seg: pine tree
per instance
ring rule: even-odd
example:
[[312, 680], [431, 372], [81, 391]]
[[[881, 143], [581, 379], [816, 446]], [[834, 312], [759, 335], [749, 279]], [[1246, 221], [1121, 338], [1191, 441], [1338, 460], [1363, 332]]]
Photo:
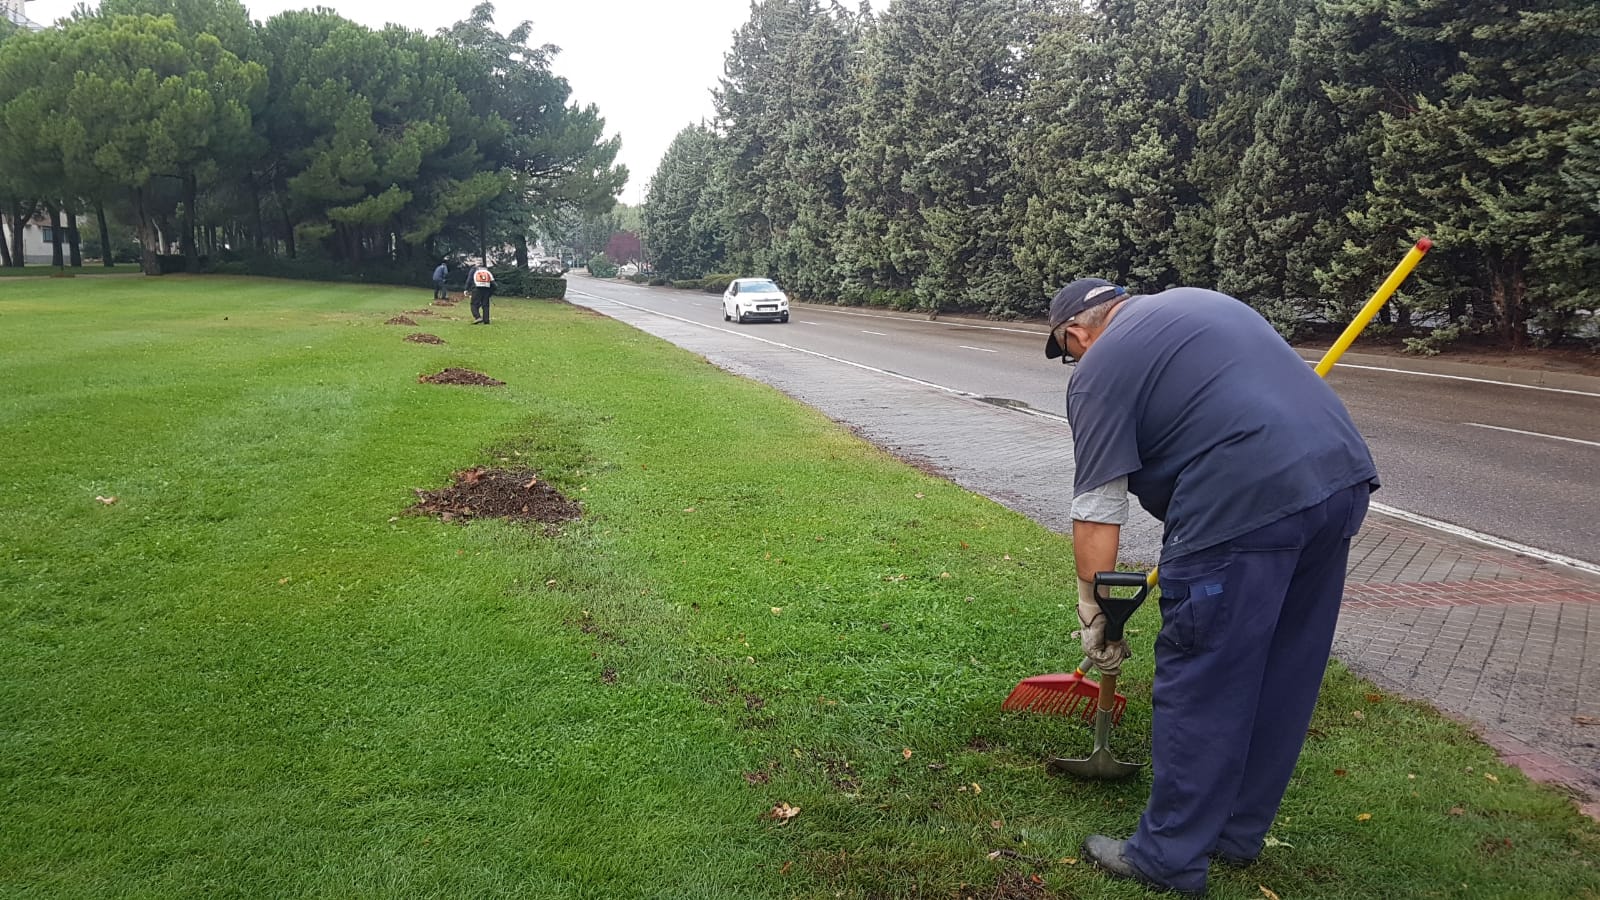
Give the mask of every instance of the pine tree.
[[1203, 197], [1187, 176], [1206, 104], [1199, 82], [1202, 0], [1104, 0], [1087, 22], [1075, 22], [1048, 37], [1027, 106], [1034, 115], [1022, 137], [1025, 166], [1034, 182], [1024, 218], [1018, 258], [1031, 281], [1049, 285], [1085, 275], [1102, 275], [1138, 289], [1159, 289], [1209, 272], [1210, 238], [1204, 227]]
[[715, 135], [704, 125], [695, 125], [682, 130], [669, 147], [650, 182], [643, 211], [644, 239], [657, 269], [671, 278], [693, 278], [704, 274], [723, 260], [725, 241], [721, 227], [724, 188], [714, 178], [714, 165], [718, 148]]
[[1017, 280], [1011, 257], [1012, 229], [1006, 202], [1015, 192], [1016, 168], [1010, 156], [1011, 136], [1020, 122], [1023, 79], [1020, 50], [1028, 45], [1037, 20], [1035, 5], [1024, 0], [898, 0], [876, 24], [866, 45], [867, 56], [853, 113], [858, 139], [845, 167], [846, 194], [850, 203], [842, 246], [847, 288], [856, 299], [875, 299], [931, 310], [961, 307], [982, 309], [1010, 293]]
[[849, 141], [842, 114], [851, 92], [848, 78], [855, 27], [854, 18], [837, 6], [825, 10], [814, 0], [766, 0], [753, 6], [751, 20], [739, 31], [725, 62], [725, 74], [717, 94], [720, 141], [726, 186], [730, 266], [741, 272], [773, 276], [807, 296], [832, 299], [837, 287], [834, 238], [843, 220], [843, 178], [840, 163]]

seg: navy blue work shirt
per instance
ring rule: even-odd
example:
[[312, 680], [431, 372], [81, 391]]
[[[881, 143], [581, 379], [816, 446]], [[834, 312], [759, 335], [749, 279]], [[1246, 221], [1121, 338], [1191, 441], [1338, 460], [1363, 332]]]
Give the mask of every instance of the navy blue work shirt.
[[1124, 475], [1141, 505], [1164, 524], [1162, 561], [1213, 547], [1320, 502], [1337, 491], [1365, 481], [1377, 489], [1377, 472], [1368, 448], [1336, 394], [1252, 308], [1228, 295], [1198, 288], [1179, 288], [1127, 300], [1077, 365], [1068, 385], [1067, 407], [1075, 445], [1075, 494], [1093, 489]]

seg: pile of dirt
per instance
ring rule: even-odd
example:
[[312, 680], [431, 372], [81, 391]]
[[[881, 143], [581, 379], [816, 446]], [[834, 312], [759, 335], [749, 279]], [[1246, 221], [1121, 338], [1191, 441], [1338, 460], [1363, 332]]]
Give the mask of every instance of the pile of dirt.
[[422, 309], [409, 310], [405, 311], [407, 315], [422, 316], [430, 316], [434, 315], [433, 310], [426, 308], [420, 308]]
[[405, 340], [412, 342], [437, 345], [446, 343], [443, 339], [435, 335], [426, 333], [413, 333], [406, 336]]
[[431, 301], [433, 306], [452, 307], [456, 305], [457, 301], [449, 299], [440, 299]]
[[398, 315], [386, 321], [384, 324], [391, 325], [401, 325], [414, 326], [419, 323], [405, 315]]
[[488, 386], [501, 386], [506, 383], [474, 371], [460, 368], [451, 367], [433, 375], [423, 375], [418, 377], [419, 383], [471, 385]]
[[521, 522], [535, 522], [551, 525], [580, 519], [583, 507], [541, 480], [532, 470], [490, 469], [475, 467], [454, 473], [455, 484], [435, 491], [417, 490], [418, 502], [408, 510], [408, 514], [435, 516], [444, 521], [463, 521], [475, 518], [503, 518]]

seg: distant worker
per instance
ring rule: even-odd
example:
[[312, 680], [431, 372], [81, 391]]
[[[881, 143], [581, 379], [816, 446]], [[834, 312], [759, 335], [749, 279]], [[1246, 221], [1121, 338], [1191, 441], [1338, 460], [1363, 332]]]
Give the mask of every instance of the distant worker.
[[472, 297], [470, 306], [474, 321], [473, 324], [490, 324], [490, 299], [494, 290], [495, 278], [485, 263], [474, 269], [471, 278]]
[[446, 288], [446, 280], [448, 273], [448, 259], [441, 261], [433, 272], [432, 277], [434, 288], [433, 300], [448, 299], [448, 292]]

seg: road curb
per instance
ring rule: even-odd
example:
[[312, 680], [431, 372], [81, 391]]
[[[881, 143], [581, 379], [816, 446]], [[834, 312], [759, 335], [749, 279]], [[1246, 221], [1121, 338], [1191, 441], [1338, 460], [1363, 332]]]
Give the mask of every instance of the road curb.
[[[1437, 358], [1409, 357], [1353, 352], [1347, 352], [1340, 359], [1339, 366], [1356, 365], [1462, 378], [1473, 378], [1529, 386], [1600, 393], [1600, 377], [1567, 372], [1485, 365]], [[1309, 361], [1320, 360], [1321, 353], [1297, 347], [1297, 352]]]

